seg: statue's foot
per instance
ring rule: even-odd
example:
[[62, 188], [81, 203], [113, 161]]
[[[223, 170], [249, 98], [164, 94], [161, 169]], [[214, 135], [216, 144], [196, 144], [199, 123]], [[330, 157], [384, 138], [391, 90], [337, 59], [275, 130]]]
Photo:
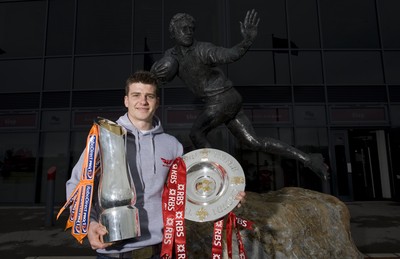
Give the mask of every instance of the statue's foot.
[[322, 179], [327, 180], [328, 180], [329, 176], [328, 169], [330, 168], [324, 163], [324, 159], [322, 155], [318, 153], [312, 153], [314, 154], [309, 154], [309, 160], [304, 163], [305, 167], [307, 167], [313, 171], [314, 172], [318, 174]]

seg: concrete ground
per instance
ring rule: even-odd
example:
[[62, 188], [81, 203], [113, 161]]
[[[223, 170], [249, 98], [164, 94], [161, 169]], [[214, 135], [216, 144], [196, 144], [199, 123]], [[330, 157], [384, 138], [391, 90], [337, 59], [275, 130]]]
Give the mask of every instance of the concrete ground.
[[351, 233], [354, 241], [359, 251], [367, 255], [374, 254], [375, 258], [381, 255], [381, 257], [385, 256], [388, 258], [400, 258], [400, 202], [386, 201], [365, 201], [361, 202], [348, 202], [346, 204], [349, 209], [351, 217]]
[[[71, 258], [90, 259], [95, 258], [95, 254], [89, 246], [86, 238], [83, 245], [79, 244], [70, 234], [70, 230], [64, 231], [65, 221], [66, 223], [67, 212], [64, 212], [60, 219], [54, 222], [53, 226], [45, 227], [45, 221], [46, 209], [43, 207], [22, 207], [0, 206], [0, 219], [3, 223], [0, 228], [0, 259], [67, 259]], [[369, 202], [356, 202], [346, 203], [349, 209], [351, 216], [351, 233], [354, 241], [360, 252], [364, 253], [367, 258], [400, 258], [400, 202], [384, 201], [371, 201]]]

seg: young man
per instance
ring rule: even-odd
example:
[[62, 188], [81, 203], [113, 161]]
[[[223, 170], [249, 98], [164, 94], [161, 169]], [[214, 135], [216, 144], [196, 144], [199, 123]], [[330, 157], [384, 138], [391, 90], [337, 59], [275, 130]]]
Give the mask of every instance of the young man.
[[191, 140], [196, 148], [212, 147], [207, 138], [207, 133], [224, 123], [235, 137], [245, 145], [254, 150], [277, 154], [300, 161], [324, 179], [328, 178], [328, 167], [324, 164], [322, 154], [307, 154], [287, 144], [272, 138], [259, 138], [256, 134], [251, 122], [245, 114], [242, 108], [242, 97], [233, 86], [232, 82], [228, 79], [218, 65], [230, 63], [238, 60], [245, 54], [256, 38], [259, 20], [256, 12], [252, 10], [247, 12], [244, 22], [240, 22], [240, 28], [243, 40], [231, 48], [218, 47], [209, 42], [199, 42], [194, 39], [195, 21], [193, 17], [184, 13], [178, 13], [171, 20], [169, 30], [176, 44], [173, 48], [167, 50], [163, 58], [153, 64], [152, 69], [159, 79], [165, 83], [173, 79], [177, 75], [195, 95], [205, 102], [204, 110], [200, 113], [193, 124], [190, 134]]
[[[93, 199], [90, 224], [87, 237], [92, 248], [96, 250], [99, 258], [133, 258], [148, 258], [159, 258], [161, 241], [163, 236], [162, 231], [163, 227], [162, 210], [162, 191], [167, 178], [170, 164], [166, 164], [183, 155], [183, 148], [176, 138], [164, 132], [159, 119], [154, 114], [159, 105], [157, 79], [152, 73], [144, 71], [138, 71], [126, 80], [124, 103], [128, 110], [126, 114], [120, 117], [116, 122], [127, 130], [127, 158], [136, 191], [136, 202], [135, 206], [139, 211], [141, 236], [114, 244], [103, 243], [103, 236], [108, 231], [98, 223], [98, 212], [95, 205], [97, 200]], [[73, 169], [71, 177], [67, 183], [67, 198], [79, 182], [83, 160], [82, 155]]]

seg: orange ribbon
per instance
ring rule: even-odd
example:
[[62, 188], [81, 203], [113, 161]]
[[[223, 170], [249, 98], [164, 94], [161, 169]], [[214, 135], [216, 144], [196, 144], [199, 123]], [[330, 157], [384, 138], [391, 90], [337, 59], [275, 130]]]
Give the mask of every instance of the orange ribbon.
[[98, 125], [94, 124], [91, 129], [87, 138], [84, 160], [82, 167], [81, 178], [79, 182], [65, 204], [60, 210], [57, 216], [57, 220], [65, 209], [71, 206], [70, 215], [67, 221], [65, 229], [71, 228], [71, 234], [82, 244], [83, 240], [87, 235], [89, 226], [91, 205], [93, 196], [94, 180], [98, 168], [97, 162], [97, 158], [99, 146], [99, 134]]

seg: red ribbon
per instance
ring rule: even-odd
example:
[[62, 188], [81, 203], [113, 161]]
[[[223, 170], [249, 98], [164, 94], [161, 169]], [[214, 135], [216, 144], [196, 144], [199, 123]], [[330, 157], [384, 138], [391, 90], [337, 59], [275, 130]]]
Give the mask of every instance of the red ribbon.
[[[186, 167], [182, 158], [176, 158], [171, 167], [170, 168], [168, 178], [162, 194], [163, 212], [164, 229], [161, 253], [161, 258], [168, 259], [173, 258], [173, 250], [175, 247], [175, 258], [187, 258], [186, 234], [185, 229], [185, 222], [184, 218], [185, 214], [186, 188]], [[232, 230], [236, 230], [236, 238], [238, 243], [239, 253], [239, 258], [247, 258], [244, 247], [238, 227], [241, 226], [248, 229], [252, 229], [253, 222], [236, 216], [233, 212], [229, 212], [227, 220], [226, 229], [228, 254], [229, 258], [232, 258]], [[223, 218], [214, 222], [214, 228], [212, 248], [212, 258], [215, 259], [222, 258], [222, 234], [224, 223], [224, 219]]]
[[222, 233], [223, 229], [224, 219], [221, 219], [214, 222], [214, 231], [213, 235], [212, 252], [212, 259], [218, 259], [222, 258], [222, 237], [223, 237]]
[[248, 220], [238, 217], [232, 212], [229, 212], [226, 227], [227, 248], [228, 252], [228, 258], [232, 258], [232, 231], [235, 230], [236, 234], [237, 244], [238, 242], [239, 258], [241, 258], [246, 259], [247, 257], [238, 226], [239, 225], [247, 229], [251, 230], [253, 229], [252, 227], [254, 223]]
[[182, 158], [177, 157], [170, 168], [168, 178], [162, 194], [163, 212], [164, 230], [161, 254], [161, 258], [172, 258], [173, 249], [175, 246], [175, 258], [187, 258], [187, 256], [185, 222], [184, 218], [185, 214], [186, 188], [186, 166]]

